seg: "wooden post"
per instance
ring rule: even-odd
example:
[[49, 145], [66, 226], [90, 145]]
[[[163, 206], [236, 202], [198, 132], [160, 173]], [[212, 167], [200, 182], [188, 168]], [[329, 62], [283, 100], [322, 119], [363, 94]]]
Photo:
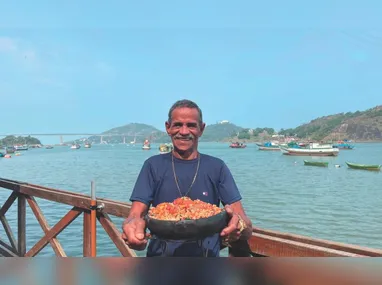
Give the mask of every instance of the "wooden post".
[[26, 252], [26, 199], [24, 195], [20, 194], [19, 193], [18, 200], [18, 252], [20, 257], [25, 256]]
[[97, 210], [97, 205], [95, 191], [95, 185], [93, 180], [91, 183], [91, 257], [96, 257], [96, 228], [97, 216], [96, 218]]

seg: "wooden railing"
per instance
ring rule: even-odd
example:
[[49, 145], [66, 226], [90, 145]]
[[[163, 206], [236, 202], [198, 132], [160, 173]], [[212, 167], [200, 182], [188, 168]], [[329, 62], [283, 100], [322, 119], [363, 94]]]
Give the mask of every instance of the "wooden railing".
[[[0, 239], [0, 255], [12, 257], [24, 256], [31, 257], [35, 256], [50, 243], [56, 256], [63, 257], [67, 256], [57, 237], [66, 228], [81, 215], [83, 215], [83, 257], [95, 256], [96, 242], [96, 219], [118, 249], [123, 257], [137, 257], [136, 253], [127, 246], [121, 237], [121, 233], [112, 221], [110, 216], [124, 218], [128, 216], [131, 204], [100, 198], [95, 198], [87, 195], [55, 189], [33, 184], [0, 178], [0, 188], [11, 191], [8, 198], [0, 209], [0, 218], [9, 241], [8, 243]], [[247, 250], [239, 243], [229, 248], [230, 256], [248, 256], [248, 249], [255, 256], [302, 257], [328, 257], [332, 256], [355, 257], [382, 257], [382, 250], [310, 238], [302, 236], [277, 232], [258, 228], [254, 228], [252, 237], [247, 244]], [[51, 227], [44, 216], [35, 198], [39, 198], [58, 203], [68, 205], [72, 207], [55, 225]], [[27, 251], [26, 244], [26, 206], [27, 202], [42, 229], [44, 234], [42, 238]], [[6, 217], [7, 211], [17, 199], [17, 213], [17, 240], [16, 240]], [[92, 219], [92, 210], [94, 214]]]

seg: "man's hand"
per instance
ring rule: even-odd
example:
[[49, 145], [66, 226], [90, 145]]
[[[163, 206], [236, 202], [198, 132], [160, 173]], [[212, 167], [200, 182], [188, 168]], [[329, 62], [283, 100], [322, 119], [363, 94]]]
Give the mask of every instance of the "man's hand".
[[145, 220], [141, 218], [130, 218], [126, 219], [122, 226], [123, 233], [122, 234], [122, 239], [124, 239], [126, 243], [131, 249], [141, 251], [145, 249], [147, 244], [147, 239], [145, 238], [145, 234], [146, 224]]
[[224, 228], [221, 232], [221, 236], [228, 241], [231, 242], [238, 240], [240, 238], [242, 229], [242, 225], [240, 223], [240, 219], [238, 215], [233, 212], [232, 208], [228, 205], [227, 206], [226, 204], [225, 209], [229, 217], [229, 222], [226, 228]]

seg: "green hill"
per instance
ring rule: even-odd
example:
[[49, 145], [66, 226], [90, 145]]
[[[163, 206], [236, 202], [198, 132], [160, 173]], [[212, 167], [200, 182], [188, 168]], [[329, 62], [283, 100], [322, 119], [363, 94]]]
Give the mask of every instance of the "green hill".
[[36, 138], [29, 136], [25, 137], [19, 136], [18, 137], [14, 136], [6, 136], [5, 138], [1, 139], [0, 140], [0, 146], [4, 146], [23, 145], [30, 145], [41, 144], [40, 140]]
[[203, 134], [199, 141], [203, 142], [220, 141], [221, 141], [231, 137], [235, 136], [244, 129], [245, 128], [243, 128], [231, 123], [219, 123], [217, 124], [207, 125]]
[[[159, 143], [170, 142], [170, 139], [166, 133], [157, 129], [154, 127], [146, 124], [138, 123], [131, 123], [126, 125], [110, 129], [101, 134], [105, 134], [102, 140], [111, 143], [122, 143], [124, 139], [127, 144], [135, 138], [137, 143], [143, 143], [147, 138], [151, 142], [155, 142]], [[92, 143], [100, 143], [101, 137], [99, 136], [92, 136], [87, 139]]]
[[359, 111], [335, 114], [318, 118], [311, 121], [298, 127], [279, 131], [279, 134], [286, 135], [295, 135], [300, 138], [314, 140], [336, 140], [347, 139], [359, 141], [377, 141], [382, 140], [382, 105], [363, 111]]

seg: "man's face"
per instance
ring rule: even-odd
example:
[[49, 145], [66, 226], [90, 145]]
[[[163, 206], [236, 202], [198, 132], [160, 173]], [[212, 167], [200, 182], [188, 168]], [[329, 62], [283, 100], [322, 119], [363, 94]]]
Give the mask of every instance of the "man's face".
[[202, 134], [204, 130], [205, 124], [200, 125], [199, 118], [199, 114], [197, 109], [184, 107], [180, 107], [175, 109], [172, 113], [172, 120], [170, 125], [167, 121], [166, 124], [166, 129], [167, 133], [171, 136], [174, 147], [180, 151], [188, 151], [195, 148], [197, 144], [198, 139]]

